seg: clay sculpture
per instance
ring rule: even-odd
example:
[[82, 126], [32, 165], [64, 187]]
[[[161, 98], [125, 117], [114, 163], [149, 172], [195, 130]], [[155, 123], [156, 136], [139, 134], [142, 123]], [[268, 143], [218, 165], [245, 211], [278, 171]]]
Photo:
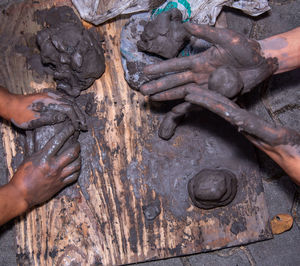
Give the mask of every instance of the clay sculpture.
[[42, 22], [47, 26], [37, 33], [37, 40], [41, 53], [42, 64], [49, 66], [54, 72], [53, 76], [57, 84], [57, 89], [71, 96], [75, 97], [79, 96], [81, 91], [91, 86], [94, 81], [102, 75], [105, 69], [105, 65], [103, 51], [100, 45], [99, 35], [93, 30], [88, 30], [84, 28], [78, 18], [70, 7], [62, 7], [58, 8], [51, 8], [50, 10], [40, 11], [35, 15], [39, 17], [38, 21]]
[[[86, 114], [92, 114], [93, 100], [88, 93], [80, 97], [80, 92], [86, 89], [93, 84], [93, 82], [103, 74], [105, 67], [104, 57], [100, 41], [95, 31], [85, 29], [78, 18], [70, 7], [63, 6], [35, 12], [36, 20], [45, 27], [37, 33], [37, 41], [40, 51], [41, 60], [43, 64], [52, 70], [53, 76], [57, 86], [57, 91], [47, 91], [49, 97], [53, 98], [53, 103], [45, 102], [35, 102], [32, 108], [41, 113], [41, 119], [35, 124], [30, 125], [33, 130], [26, 131], [27, 143], [26, 150], [27, 156], [42, 149], [51, 137], [58, 134], [71, 123], [76, 130], [73, 136], [66, 141], [60, 151], [63, 152], [68, 148], [69, 144], [76, 142], [81, 130], [87, 131], [86, 118]], [[50, 124], [48, 118], [51, 116], [58, 119], [51, 119]]]
[[235, 197], [237, 190], [237, 180], [235, 176], [230, 170], [221, 169], [223, 170], [205, 169], [201, 171], [190, 180], [188, 184], [188, 190], [190, 198], [195, 206], [204, 209], [209, 209], [224, 206], [230, 203]]

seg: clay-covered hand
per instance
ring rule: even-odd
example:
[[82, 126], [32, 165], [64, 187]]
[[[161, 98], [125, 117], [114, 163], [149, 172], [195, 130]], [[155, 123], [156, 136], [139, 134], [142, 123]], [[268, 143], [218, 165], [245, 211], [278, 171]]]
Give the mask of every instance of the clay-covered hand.
[[272, 125], [266, 122], [256, 115], [242, 109], [234, 102], [216, 92], [207, 90], [195, 85], [191, 85], [189, 90], [194, 91], [186, 96], [185, 100], [190, 103], [203, 107], [217, 114], [235, 126], [255, 145], [266, 153], [283, 168], [288, 175], [300, 186], [300, 135], [295, 131], [291, 129], [279, 126]]
[[[228, 29], [211, 27], [207, 25], [199, 25], [188, 23], [183, 23], [184, 27], [187, 32], [193, 36], [203, 39], [213, 44], [213, 46], [204, 52], [193, 56], [172, 59], [156, 64], [145, 67], [144, 72], [148, 75], [155, 75], [163, 73], [172, 73], [160, 79], [148, 82], [141, 87], [141, 92], [145, 95], [152, 95], [156, 94], [153, 100], [166, 100], [165, 94], [156, 95], [162, 92], [168, 90], [168, 99], [178, 99], [178, 94], [170, 90], [182, 85], [190, 83], [195, 83], [199, 85], [208, 84], [210, 89], [215, 90], [224, 95], [231, 98], [241, 92], [243, 93], [247, 92], [274, 73], [277, 68], [277, 61], [274, 57], [265, 59], [261, 54], [261, 48], [257, 41], [248, 39], [243, 35]], [[224, 86], [230, 88], [235, 91], [223, 92]], [[210, 81], [215, 85], [210, 87]], [[236, 84], [231, 83], [236, 81], [240, 81]]]
[[18, 127], [24, 129], [32, 129], [40, 127], [46, 125], [50, 125], [58, 123], [64, 121], [69, 118], [76, 129], [86, 130], [86, 125], [85, 116], [77, 105], [70, 97], [68, 98], [61, 93], [54, 91], [48, 91], [47, 92], [35, 94], [27, 95], [13, 95], [13, 98], [9, 108], [9, 117], [12, 122]]
[[9, 183], [10, 186], [13, 186], [23, 200], [28, 204], [28, 208], [44, 202], [49, 199], [67, 185], [77, 180], [79, 175], [81, 166], [80, 151], [80, 145], [78, 142], [74, 142], [67, 147], [58, 155], [58, 153], [66, 141], [73, 135], [75, 130], [72, 124], [68, 124], [62, 131], [51, 139], [49, 141], [42, 150], [33, 154], [30, 158], [26, 159], [18, 169]]
[[[183, 24], [185, 29], [191, 36], [203, 39], [213, 44], [213, 46], [204, 52], [196, 55], [186, 57], [170, 59], [160, 63], [147, 66], [144, 70], [145, 74], [154, 77], [162, 73], [168, 73], [163, 77], [149, 82], [140, 87], [140, 91], [145, 95], [151, 95], [150, 99], [154, 101], [161, 101], [183, 99], [189, 92], [189, 86], [186, 84], [197, 84], [205, 88], [216, 91], [229, 98], [235, 98], [240, 94], [245, 93], [249, 91], [275, 72], [277, 68], [277, 58], [265, 58], [261, 55], [259, 43], [231, 30], [211, 27], [206, 25], [199, 25], [188, 23]], [[178, 122], [184, 115], [187, 110], [191, 108], [191, 104], [183, 103], [168, 113], [160, 127], [159, 134], [163, 139], [168, 139], [173, 135]]]

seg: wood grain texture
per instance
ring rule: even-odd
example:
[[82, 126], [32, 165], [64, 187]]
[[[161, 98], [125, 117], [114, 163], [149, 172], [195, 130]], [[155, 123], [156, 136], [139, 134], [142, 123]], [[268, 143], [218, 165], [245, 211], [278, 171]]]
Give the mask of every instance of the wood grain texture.
[[[70, 187], [49, 202], [25, 214], [17, 223], [17, 260], [20, 265], [118, 265], [194, 253], [266, 239], [272, 237], [267, 225], [268, 217], [262, 186], [252, 147], [229, 125], [207, 112], [191, 114], [169, 142], [161, 140], [157, 137], [158, 124], [161, 119], [165, 105], [150, 108], [149, 103], [138, 93], [130, 89], [124, 79], [119, 49], [119, 38], [122, 27], [128, 20], [119, 18], [96, 28], [104, 36], [105, 42], [106, 72], [87, 92], [95, 92], [97, 104], [97, 115], [87, 119], [89, 131], [81, 135], [79, 140], [82, 146], [83, 168], [78, 183]], [[16, 53], [14, 48], [17, 43], [26, 43], [29, 35], [40, 29], [32, 19], [35, 10], [58, 5], [71, 4], [66, 0], [51, 0], [38, 2], [30, 1], [13, 6], [0, 17], [0, 32], [1, 62], [0, 76], [2, 84], [14, 93], [30, 93], [46, 87], [55, 87], [51, 77], [40, 78], [34, 71], [27, 69], [26, 60], [21, 54]], [[188, 197], [186, 186], [189, 178], [205, 167], [230, 168], [239, 178], [239, 188], [236, 198], [228, 207], [205, 211], [193, 207]], [[10, 177], [16, 169], [15, 158], [22, 155], [23, 151], [18, 141], [19, 135], [8, 125], [2, 125], [1, 129]], [[150, 207], [160, 208], [160, 214], [153, 220], [146, 220], [144, 213]], [[232, 159], [237, 163], [232, 166]]]

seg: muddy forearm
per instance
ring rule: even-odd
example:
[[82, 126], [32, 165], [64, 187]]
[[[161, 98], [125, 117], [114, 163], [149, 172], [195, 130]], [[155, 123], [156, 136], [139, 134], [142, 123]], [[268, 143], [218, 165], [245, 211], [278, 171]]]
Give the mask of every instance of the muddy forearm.
[[262, 53], [264, 57], [274, 57], [278, 58], [279, 67], [275, 74], [289, 71], [300, 67], [300, 26], [290, 31], [277, 35], [271, 37], [263, 40], [258, 41], [260, 44], [262, 49]]
[[23, 200], [18, 191], [14, 186], [9, 183], [8, 184], [1, 187], [0, 188], [0, 226], [12, 219], [20, 215], [26, 211], [28, 207], [28, 205], [25, 200]]

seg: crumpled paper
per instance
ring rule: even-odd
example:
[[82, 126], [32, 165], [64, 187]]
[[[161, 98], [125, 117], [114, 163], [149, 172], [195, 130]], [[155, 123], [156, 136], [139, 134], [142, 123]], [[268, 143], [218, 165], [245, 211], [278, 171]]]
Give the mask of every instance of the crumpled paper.
[[72, 0], [72, 2], [80, 14], [81, 18], [96, 25], [102, 24], [108, 20], [121, 15], [128, 14], [132, 14], [140, 12], [151, 11], [153, 16], [154, 16], [171, 8], [177, 7], [182, 12], [184, 20], [190, 20], [196, 23], [207, 24], [214, 25], [219, 14], [223, 6], [227, 6], [239, 9], [252, 16], [257, 16], [269, 10], [268, 1], [266, 0], [193, 0], [147, 0], [112, 0], [107, 3], [103, 4], [103, 1], [99, 0]]

